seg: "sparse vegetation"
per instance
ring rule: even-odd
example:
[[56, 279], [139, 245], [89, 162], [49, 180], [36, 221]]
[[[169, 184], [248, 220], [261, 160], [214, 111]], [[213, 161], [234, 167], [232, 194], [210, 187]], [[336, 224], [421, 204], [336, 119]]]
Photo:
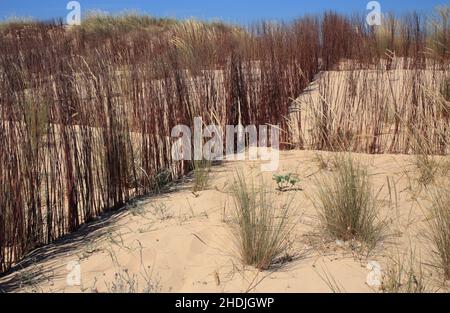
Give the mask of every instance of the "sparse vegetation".
[[410, 251], [407, 255], [403, 254], [398, 254], [391, 259], [383, 273], [381, 291], [387, 293], [422, 293], [431, 292], [427, 284], [423, 267], [421, 262], [416, 257], [414, 251]]
[[152, 204], [152, 212], [159, 220], [164, 221], [171, 219], [173, 216], [169, 209], [165, 203], [158, 203], [156, 204]]
[[112, 16], [106, 12], [96, 11], [89, 11], [83, 19], [81, 26], [82, 30], [88, 33], [96, 35], [109, 35], [120, 32], [133, 32], [146, 31], [154, 33], [162, 33], [169, 30], [170, 28], [178, 23], [176, 20], [167, 18], [159, 18], [141, 14], [132, 11], [124, 12], [116, 16]]
[[139, 284], [140, 280], [138, 274], [130, 273], [125, 267], [116, 272], [113, 281], [105, 283], [108, 293], [153, 293], [158, 292], [159, 285], [146, 277], [148, 276], [146, 274], [143, 278], [144, 282], [143, 286]]
[[[153, 271], [151, 267], [146, 265], [143, 259], [142, 251], [143, 247], [141, 243], [137, 241], [138, 245], [137, 250], [139, 250], [140, 260], [140, 266], [139, 275], [131, 272], [126, 268], [122, 267], [114, 250], [107, 250], [115, 269], [114, 278], [112, 281], [105, 281], [106, 289], [108, 293], [154, 293], [159, 291], [160, 287], [158, 279], [153, 276]], [[98, 292], [95, 285], [97, 281], [91, 288], [94, 292]]]

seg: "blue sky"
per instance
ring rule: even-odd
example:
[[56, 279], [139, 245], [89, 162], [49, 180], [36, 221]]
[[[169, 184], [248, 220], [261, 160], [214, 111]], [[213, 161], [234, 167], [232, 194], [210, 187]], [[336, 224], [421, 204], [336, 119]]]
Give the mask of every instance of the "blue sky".
[[[235, 23], [247, 23], [263, 19], [278, 20], [288, 20], [309, 13], [320, 13], [326, 10], [332, 10], [344, 13], [364, 13], [369, 0], [280, 0], [276, 1], [258, 0], [79, 0], [83, 12], [94, 9], [115, 13], [126, 10], [133, 10], [152, 15], [177, 18], [196, 17], [200, 19], [218, 19]], [[12, 16], [31, 17], [38, 19], [48, 19], [58, 17], [65, 17], [68, 12], [65, 7], [69, 0], [0, 0], [0, 19], [5, 19]], [[433, 8], [439, 5], [449, 5], [450, 1], [440, 0], [379, 0], [382, 10], [399, 13], [415, 10], [421, 12], [431, 12]]]

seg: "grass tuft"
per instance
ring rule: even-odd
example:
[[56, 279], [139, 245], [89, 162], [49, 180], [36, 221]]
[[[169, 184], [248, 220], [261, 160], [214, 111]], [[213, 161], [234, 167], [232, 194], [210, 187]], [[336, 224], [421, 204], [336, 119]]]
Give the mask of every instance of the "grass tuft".
[[377, 243], [384, 237], [387, 224], [383, 221], [379, 221], [378, 212], [377, 199], [374, 195], [369, 177], [367, 171], [363, 168], [349, 156], [338, 156], [336, 163], [337, 165], [336, 170], [329, 178], [324, 176], [316, 182], [318, 189], [317, 196], [314, 202], [317, 209], [321, 223], [329, 234], [338, 239], [346, 241], [353, 240], [357, 240], [365, 243], [370, 248], [374, 248]]
[[283, 202], [279, 202], [274, 199], [264, 181], [257, 187], [252, 180], [249, 184], [242, 173], [238, 172], [235, 176], [234, 184], [232, 187], [232, 192], [235, 202], [236, 224], [237, 228], [234, 233], [239, 246], [240, 254], [244, 264], [254, 266], [261, 270], [266, 270], [280, 262], [288, 249], [288, 238], [293, 225], [292, 220], [294, 211], [292, 207], [292, 198], [289, 198]]

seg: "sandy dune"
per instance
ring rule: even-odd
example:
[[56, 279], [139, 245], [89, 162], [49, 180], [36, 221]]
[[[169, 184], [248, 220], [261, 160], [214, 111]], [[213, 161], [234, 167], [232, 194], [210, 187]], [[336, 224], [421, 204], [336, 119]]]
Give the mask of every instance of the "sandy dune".
[[[279, 172], [296, 172], [301, 179], [300, 190], [278, 193], [270, 173], [263, 173], [264, 179], [272, 187], [277, 197], [293, 196], [297, 221], [292, 233], [288, 262], [270, 271], [260, 272], [253, 268], [243, 266], [236, 251], [235, 241], [229, 224], [233, 217], [234, 203], [228, 192], [236, 168], [242, 169], [247, 177], [254, 176], [258, 181], [260, 167], [258, 162], [227, 162], [213, 168], [208, 190], [194, 194], [188, 181], [171, 186], [169, 192], [139, 200], [113, 215], [107, 215], [57, 243], [39, 249], [21, 264], [22, 269], [0, 279], [0, 288], [10, 291], [65, 292], [146, 291], [147, 287], [155, 291], [172, 292], [331, 292], [326, 277], [331, 277], [341, 289], [350, 292], [369, 292], [377, 290], [367, 285], [366, 280], [370, 271], [367, 267], [368, 261], [378, 261], [384, 269], [389, 256], [399, 251], [407, 251], [411, 241], [418, 255], [426, 262], [430, 255], [428, 246], [421, 235], [425, 226], [424, 215], [427, 205], [426, 195], [416, 182], [412, 156], [392, 155], [354, 155], [368, 166], [376, 191], [381, 188], [380, 199], [382, 207], [380, 214], [390, 222], [390, 238], [368, 256], [357, 253], [346, 243], [336, 242], [321, 235], [315, 209], [311, 200], [314, 194], [314, 182], [319, 175], [331, 175], [328, 169], [318, 169], [318, 155], [327, 160], [331, 153], [308, 151], [281, 152]], [[74, 264], [80, 264], [81, 285], [69, 286], [75, 282], [67, 277]], [[389, 179], [391, 187], [391, 197], [386, 183]], [[392, 196], [396, 189], [397, 200]]]

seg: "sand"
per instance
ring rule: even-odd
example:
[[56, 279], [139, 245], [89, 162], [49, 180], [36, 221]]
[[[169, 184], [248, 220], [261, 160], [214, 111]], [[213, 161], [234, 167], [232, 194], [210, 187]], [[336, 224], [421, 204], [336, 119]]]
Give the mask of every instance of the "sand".
[[[261, 174], [280, 200], [287, 196], [293, 196], [296, 213], [296, 222], [290, 237], [289, 262], [267, 271], [260, 271], [242, 264], [230, 224], [233, 220], [234, 202], [228, 191], [233, 181], [233, 173], [240, 168], [247, 178], [254, 177], [256, 181], [261, 181], [259, 161], [226, 162], [212, 168], [208, 189], [197, 193], [192, 193], [192, 183], [188, 179], [171, 186], [169, 192], [140, 199], [117, 212], [103, 215], [99, 220], [64, 238], [58, 242], [38, 249], [20, 264], [22, 268], [0, 279], [0, 288], [5, 291], [28, 292], [143, 292], [149, 290], [162, 292], [331, 292], [332, 288], [326, 277], [331, 277], [342, 292], [376, 292], [379, 288], [368, 286], [367, 279], [371, 271], [367, 266], [370, 261], [379, 261], [383, 272], [390, 257], [399, 252], [407, 252], [410, 246], [414, 247], [417, 257], [428, 263], [431, 256], [430, 248], [423, 235], [425, 227], [425, 213], [428, 205], [426, 192], [417, 182], [417, 174], [413, 165], [414, 157], [401, 155], [376, 155], [354, 154], [368, 169], [376, 191], [380, 190], [380, 216], [388, 220], [390, 236], [368, 255], [355, 252], [349, 244], [336, 241], [323, 235], [313, 203], [315, 187], [314, 182], [322, 175], [332, 175], [330, 169], [319, 169], [318, 155], [325, 159], [333, 155], [325, 152], [305, 151], [280, 151], [280, 166], [277, 173], [295, 172], [300, 178], [299, 189], [282, 193], [276, 191], [276, 184], [272, 179], [272, 173]], [[76, 273], [79, 264], [80, 281], [69, 273]], [[391, 192], [386, 184], [389, 179]]]

